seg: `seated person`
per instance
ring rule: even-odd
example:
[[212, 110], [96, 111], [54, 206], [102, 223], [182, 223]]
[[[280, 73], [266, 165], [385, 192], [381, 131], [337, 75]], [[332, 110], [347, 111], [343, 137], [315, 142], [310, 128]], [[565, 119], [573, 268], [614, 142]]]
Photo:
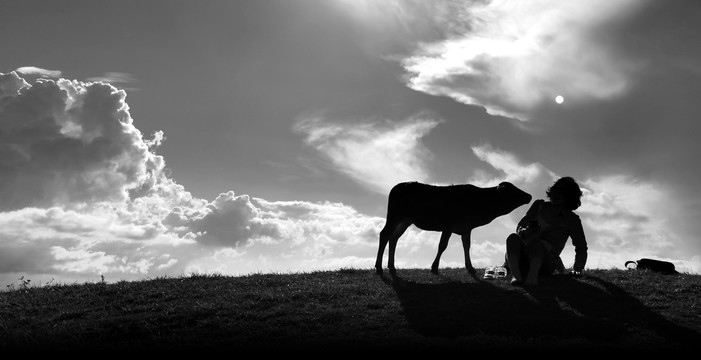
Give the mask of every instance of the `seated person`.
[[562, 274], [565, 270], [560, 255], [570, 237], [575, 248], [575, 261], [573, 267], [573, 274], [581, 274], [587, 259], [587, 245], [580, 218], [573, 211], [580, 206], [582, 193], [576, 181], [570, 177], [564, 177], [557, 180], [546, 192], [549, 202], [541, 199], [535, 201], [518, 224], [516, 233], [510, 234], [506, 241], [506, 261], [504, 265], [512, 275], [511, 283], [515, 285], [537, 285], [540, 277], [550, 275], [556, 271]]

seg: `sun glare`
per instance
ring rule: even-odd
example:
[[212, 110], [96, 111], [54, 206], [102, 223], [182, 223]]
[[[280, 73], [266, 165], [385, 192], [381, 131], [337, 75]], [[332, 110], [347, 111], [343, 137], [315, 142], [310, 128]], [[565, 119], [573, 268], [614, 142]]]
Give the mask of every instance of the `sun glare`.
[[555, 97], [555, 99], [556, 103], [561, 104], [565, 101], [564, 100], [563, 96], [559, 95]]

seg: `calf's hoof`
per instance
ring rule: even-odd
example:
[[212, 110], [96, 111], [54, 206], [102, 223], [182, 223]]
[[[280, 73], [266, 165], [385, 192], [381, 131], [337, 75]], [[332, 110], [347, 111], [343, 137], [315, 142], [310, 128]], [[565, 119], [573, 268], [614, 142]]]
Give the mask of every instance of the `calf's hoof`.
[[431, 273], [434, 274], [438, 274], [439, 272], [438, 267], [432, 267], [431, 269]]
[[376, 273], [377, 275], [381, 275], [383, 274], [383, 270], [382, 267], [376, 267]]

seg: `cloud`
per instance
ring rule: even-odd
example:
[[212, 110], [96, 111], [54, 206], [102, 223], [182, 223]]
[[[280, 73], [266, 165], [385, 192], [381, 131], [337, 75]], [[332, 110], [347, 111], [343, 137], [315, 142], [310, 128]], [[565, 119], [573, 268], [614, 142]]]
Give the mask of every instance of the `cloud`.
[[62, 79], [56, 81], [41, 79], [30, 85], [13, 73], [0, 75], [0, 87], [3, 91], [3, 100], [0, 104], [0, 166], [2, 173], [0, 180], [0, 210], [12, 210], [30, 206], [45, 206], [127, 200], [129, 192], [138, 190], [153, 183], [153, 179], [162, 176], [163, 159], [148, 150], [158, 141], [149, 142], [133, 124], [125, 99], [126, 93], [108, 84], [98, 83], [84, 83]]
[[192, 241], [180, 240], [171, 238], [165, 242], [158, 224], [129, 222], [109, 206], [89, 210], [68, 210], [61, 207], [41, 208], [30, 208], [0, 213], [0, 240], [1, 253], [14, 261], [3, 261], [2, 275], [9, 273], [48, 274], [56, 278], [82, 278], [86, 276], [99, 274], [110, 275], [118, 274], [125, 277], [147, 275], [149, 268], [145, 264], [164, 265], [164, 259], [162, 255], [169, 249], [192, 245]]
[[13, 72], [0, 75], [0, 167], [0, 197], [0, 279], [7, 282], [25, 276], [35, 279], [66, 281], [90, 280], [102, 275], [109, 281], [202, 271], [224, 271], [229, 274], [288, 269], [311, 270], [365, 260], [369, 265], [383, 219], [364, 215], [345, 205], [336, 203], [276, 202], [226, 191], [210, 201], [196, 198], [168, 176], [164, 159], [154, 151], [166, 136], [158, 130], [151, 139], [144, 138], [134, 124], [125, 101], [125, 92], [107, 83], [40, 79], [29, 83]]
[[138, 80], [132, 75], [127, 73], [119, 72], [108, 72], [101, 76], [93, 77], [86, 79], [86, 81], [93, 82], [105, 82], [114, 84], [117, 83], [130, 83]]
[[[590, 255], [588, 262], [588, 268], [622, 268], [625, 261], [648, 257], [671, 260], [685, 271], [696, 271], [701, 265], [698, 261], [699, 254], [688, 253], [689, 247], [684, 242], [684, 235], [678, 222], [683, 218], [684, 209], [675, 206], [679, 202], [670, 190], [653, 183], [638, 180], [622, 174], [615, 174], [591, 178], [577, 179], [583, 191], [582, 206], [576, 211], [582, 220], [588, 242]], [[477, 156], [498, 171], [497, 177], [477, 171], [468, 182], [484, 186], [501, 181], [510, 181], [533, 195], [534, 199], [545, 198], [545, 190], [558, 178], [569, 174], [558, 174], [541, 164], [522, 162], [513, 154], [486, 144], [471, 148]], [[473, 261], [487, 265], [499, 259], [500, 248], [502, 260], [505, 235], [514, 231], [516, 223], [529, 207], [525, 206], [504, 217], [495, 220], [492, 224], [475, 230], [473, 236], [477, 243], [473, 248]], [[574, 262], [574, 250], [568, 245], [562, 255], [566, 265]], [[478, 239], [489, 239], [485, 243]]]
[[[645, 2], [627, 1], [545, 1], [494, 1], [462, 4], [462, 11], [435, 13], [435, 22], [445, 24], [445, 39], [419, 44], [418, 49], [401, 61], [407, 73], [407, 86], [415, 90], [438, 96], [446, 96], [462, 103], [485, 107], [488, 113], [526, 120], [544, 101], [554, 101], [555, 95], [562, 95], [568, 103], [577, 103], [595, 99], [609, 99], [623, 94], [629, 87], [630, 77], [637, 68], [636, 62], [619, 54], [615, 45], [600, 36], [600, 29], [610, 27], [641, 6]], [[449, 26], [456, 23], [468, 24], [461, 29]]]
[[331, 161], [332, 165], [338, 170], [374, 191], [385, 194], [397, 183], [405, 181], [425, 181], [429, 178], [426, 163], [433, 155], [419, 140], [441, 121], [418, 115], [400, 122], [388, 122], [377, 123], [369, 122], [351, 123], [331, 122], [321, 117], [308, 117], [301, 120], [294, 126], [294, 130], [306, 135], [305, 142]]
[[86, 79], [86, 81], [91, 82], [103, 82], [107, 83], [123, 88], [128, 91], [138, 91], [139, 89], [131, 86], [131, 84], [135, 83], [139, 80], [131, 74], [122, 72], [107, 72], [101, 76], [91, 77]]
[[8, 74], [4, 74], [0, 73], [0, 99], [7, 97], [15, 97], [20, 89], [29, 85], [23, 78], [18, 76], [16, 72], [12, 72]]
[[180, 207], [175, 207], [164, 220], [164, 224], [180, 230], [180, 234], [187, 235], [202, 244], [236, 247], [244, 244], [251, 239], [264, 236], [278, 238], [279, 234], [277, 227], [261, 217], [261, 210], [252, 203], [248, 195], [235, 196], [233, 190], [221, 194], [214, 200], [203, 207], [187, 209]]
[[495, 169], [499, 171], [500, 176], [494, 177], [482, 172], [477, 172], [470, 182], [479, 186], [492, 186], [497, 183], [504, 181], [508, 181], [514, 183], [532, 184], [538, 180], [554, 181], [557, 176], [540, 164], [523, 164], [515, 155], [501, 150], [495, 149], [491, 145], [472, 146], [473, 153], [481, 160], [489, 164]]
[[58, 70], [50, 70], [32, 66], [21, 67], [16, 69], [15, 71], [24, 75], [30, 75], [39, 76], [45, 78], [57, 78], [61, 76], [62, 72]]
[[[585, 215], [584, 219], [591, 230], [597, 233], [596, 241], [602, 251], [611, 252], [631, 251], [658, 255], [673, 256], [680, 255], [668, 252], [675, 249], [680, 239], [676, 233], [670, 229], [670, 222], [680, 216], [679, 210], [674, 207], [672, 197], [663, 189], [648, 183], [637, 181], [626, 176], [619, 175], [602, 177], [595, 179], [588, 179], [585, 183], [587, 187], [582, 207], [579, 211]], [[668, 209], [663, 215], [658, 212], [660, 208]]]
[[257, 220], [274, 230], [274, 234], [259, 234], [242, 246], [215, 249], [212, 256], [191, 261], [189, 269], [216, 271], [232, 274], [241, 274], [260, 271], [271, 272], [308, 271], [337, 269], [340, 265], [367, 268], [373, 264], [378, 238], [384, 219], [365, 215], [344, 204], [327, 202], [315, 203], [300, 201], [269, 201], [258, 198], [250, 198], [250, 203], [256, 207], [258, 216]]

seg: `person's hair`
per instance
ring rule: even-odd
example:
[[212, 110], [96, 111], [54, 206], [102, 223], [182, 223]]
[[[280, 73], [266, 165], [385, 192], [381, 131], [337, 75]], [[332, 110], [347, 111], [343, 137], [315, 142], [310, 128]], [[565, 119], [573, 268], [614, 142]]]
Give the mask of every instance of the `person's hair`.
[[559, 193], [563, 198], [566, 207], [571, 210], [574, 210], [581, 206], [581, 197], [583, 194], [579, 186], [575, 180], [571, 177], [562, 177], [556, 181], [553, 185], [546, 190], [546, 194], [550, 199], [553, 192]]

